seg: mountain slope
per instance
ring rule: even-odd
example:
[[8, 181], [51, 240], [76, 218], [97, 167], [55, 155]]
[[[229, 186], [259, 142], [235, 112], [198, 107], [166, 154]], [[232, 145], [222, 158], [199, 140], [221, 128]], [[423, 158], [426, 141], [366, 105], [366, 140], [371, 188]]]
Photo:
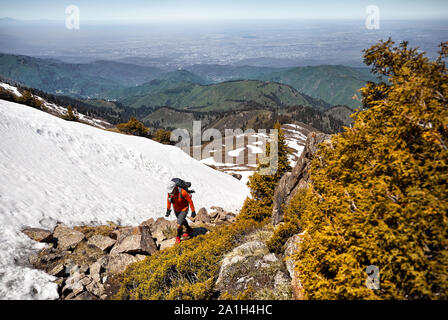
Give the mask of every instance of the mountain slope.
[[[298, 105], [310, 106], [319, 109], [325, 109], [331, 106], [324, 102], [312, 98], [302, 94], [292, 87], [269, 81], [244, 80], [242, 81], [232, 81], [209, 85], [201, 85], [189, 83], [179, 83], [176, 87], [160, 91], [154, 91], [148, 94], [127, 97], [119, 100], [119, 102], [128, 107], [137, 108], [142, 106], [153, 107], [168, 106], [179, 109], [187, 109], [199, 111], [224, 111], [244, 108], [253, 106], [260, 107], [278, 107]], [[135, 92], [138, 88], [132, 88], [130, 92]]]
[[247, 187], [237, 179], [209, 168], [188, 156], [176, 147], [162, 145], [148, 139], [109, 132], [78, 123], [65, 121], [38, 110], [15, 103], [0, 100], [0, 196], [0, 235], [1, 269], [3, 274], [0, 278], [0, 298], [39, 299], [56, 297], [56, 285], [49, 281], [53, 279], [42, 272], [29, 269], [24, 261], [29, 252], [27, 248], [35, 249], [42, 246], [33, 242], [19, 231], [25, 226], [52, 228], [58, 220], [69, 225], [82, 224], [98, 224], [112, 221], [122, 224], [135, 224], [152, 217], [164, 216], [166, 203], [165, 185], [172, 177], [178, 177], [191, 181], [196, 192], [194, 199], [197, 209], [215, 205], [234, 211], [239, 209], [248, 193]]
[[316, 66], [302, 67], [276, 72], [260, 77], [260, 80], [269, 80], [287, 84], [295, 88], [299, 91], [312, 97], [321, 99], [333, 105], [347, 105], [354, 108], [360, 105], [359, 100], [353, 99], [354, 94], [360, 97], [358, 90], [365, 85], [366, 81], [374, 81], [377, 79], [370, 73], [368, 68], [354, 68], [337, 65], [324, 65], [322, 66]]
[[87, 97], [103, 97], [107, 91], [111, 91], [116, 90], [124, 86], [135, 86], [152, 80], [163, 73], [161, 69], [150, 67], [144, 67], [110, 61], [98, 61], [87, 64], [71, 64], [53, 60], [5, 54], [0, 54], [0, 74], [4, 77], [21, 83], [24, 85], [51, 93]]

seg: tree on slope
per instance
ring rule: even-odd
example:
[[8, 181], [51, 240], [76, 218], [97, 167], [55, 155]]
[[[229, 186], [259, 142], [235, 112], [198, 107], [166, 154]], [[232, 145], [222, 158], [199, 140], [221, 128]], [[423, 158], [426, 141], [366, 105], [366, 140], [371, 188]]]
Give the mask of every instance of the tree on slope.
[[[301, 249], [297, 254], [297, 268], [307, 299], [351, 299], [355, 298], [414, 299], [448, 299], [448, 147], [448, 76], [444, 60], [448, 52], [448, 43], [442, 44], [439, 58], [432, 62], [416, 49], [409, 48], [406, 41], [397, 46], [390, 40], [379, 43], [364, 51], [365, 64], [372, 66], [374, 72], [389, 80], [378, 84], [370, 83], [362, 90], [364, 104], [368, 109], [358, 113], [353, 127], [333, 137], [331, 143], [322, 146], [312, 165], [312, 188], [306, 196], [301, 195], [307, 204], [298, 214], [302, 228], [306, 230]], [[369, 264], [379, 267], [380, 290], [366, 289], [366, 268]]]
[[[277, 184], [283, 175], [287, 172], [291, 170], [288, 157], [289, 152], [281, 125], [278, 121], [274, 126], [274, 129], [278, 130], [278, 138], [277, 136], [278, 153], [273, 155], [274, 158], [277, 162], [277, 170], [275, 170], [270, 174], [264, 175], [260, 174], [260, 170], [268, 168], [270, 164], [261, 162], [259, 164], [257, 170], [249, 179], [248, 185], [251, 191], [251, 198], [247, 198], [240, 214], [240, 218], [249, 218], [257, 221], [261, 221], [271, 216], [274, 191]], [[266, 148], [266, 155], [270, 158], [271, 148], [271, 144], [268, 144]]]

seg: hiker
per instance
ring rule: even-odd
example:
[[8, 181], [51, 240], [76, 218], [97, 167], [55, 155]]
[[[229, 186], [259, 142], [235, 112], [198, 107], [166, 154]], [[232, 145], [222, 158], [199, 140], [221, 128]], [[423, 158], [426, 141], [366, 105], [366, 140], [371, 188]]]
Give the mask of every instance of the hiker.
[[[176, 244], [181, 242], [181, 234], [184, 241], [190, 237], [193, 230], [189, 225], [186, 219], [188, 212], [190, 206], [191, 212], [192, 210], [191, 216], [193, 219], [196, 215], [194, 205], [191, 198], [190, 193], [195, 191], [188, 191], [188, 185], [185, 186], [183, 180], [175, 178], [168, 183], [167, 190], [168, 194], [167, 205], [167, 211], [165, 216], [169, 217], [171, 210], [171, 205], [173, 205], [174, 212], [176, 216], [177, 220], [177, 231]], [[183, 226], [187, 227], [186, 228], [186, 232], [182, 236]]]

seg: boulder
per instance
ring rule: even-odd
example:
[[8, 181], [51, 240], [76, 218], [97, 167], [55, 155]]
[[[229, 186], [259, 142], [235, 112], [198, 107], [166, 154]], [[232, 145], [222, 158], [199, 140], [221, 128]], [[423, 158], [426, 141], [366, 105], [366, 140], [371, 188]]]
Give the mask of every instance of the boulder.
[[140, 245], [141, 241], [141, 235], [130, 235], [128, 236], [123, 238], [119, 241], [116, 244], [112, 249], [110, 253], [112, 255], [123, 253], [133, 254], [142, 253], [142, 249]]
[[156, 221], [152, 218], [151, 218], [147, 220], [146, 220], [139, 225], [142, 226], [147, 226], [151, 227], [155, 222]]
[[225, 212], [223, 208], [219, 207], [216, 207], [214, 206], [209, 209], [214, 210], [210, 212], [210, 217], [213, 219], [215, 219], [220, 216], [224, 214]]
[[207, 223], [211, 223], [211, 218], [208, 214], [206, 209], [205, 208], [201, 208], [198, 212], [194, 220], [194, 222]]
[[45, 229], [37, 228], [25, 228], [25, 229], [21, 231], [33, 240], [39, 242], [49, 243], [53, 242], [53, 236], [51, 231]]
[[[177, 222], [174, 220], [168, 220], [162, 217], [160, 217], [154, 222], [150, 228], [150, 231], [155, 234], [156, 233], [174, 229], [178, 228], [177, 227]], [[173, 212], [172, 215], [174, 215]]]
[[113, 246], [116, 242], [117, 241], [109, 237], [107, 237], [100, 235], [94, 235], [88, 240], [87, 244], [95, 246], [104, 251], [106, 251]]
[[164, 249], [169, 248], [175, 245], [175, 238], [171, 238], [171, 239], [164, 240], [160, 242], [160, 246], [159, 250], [163, 250]]
[[317, 150], [318, 145], [324, 142], [328, 142], [331, 138], [331, 136], [326, 134], [321, 133], [311, 132], [307, 138], [304, 150], [301, 155], [292, 171], [282, 176], [274, 192], [273, 200], [272, 223], [276, 225], [283, 221], [284, 211], [283, 213], [283, 208], [288, 205], [291, 199], [299, 190], [307, 187], [310, 181], [310, 176], [309, 171], [311, 162]]
[[140, 230], [139, 234], [133, 234], [120, 238], [112, 249], [110, 254], [113, 255], [120, 253], [151, 255], [157, 251], [157, 246], [151, 233], [149, 227], [145, 226], [139, 228]]
[[85, 235], [81, 232], [72, 229], [62, 224], [58, 224], [55, 228], [53, 235], [54, 238], [57, 242], [57, 248], [63, 250], [67, 250], [72, 249], [85, 238]]
[[128, 236], [132, 235], [136, 235], [140, 234], [140, 228], [138, 227], [123, 227], [113, 231], [109, 234], [109, 236], [111, 239], [119, 241]]
[[140, 227], [141, 231], [141, 236], [140, 245], [144, 254], [148, 254], [149, 255], [153, 254], [158, 251], [157, 245], [154, 238], [153, 237], [149, 227], [145, 226], [141, 226], [143, 227]]
[[92, 279], [97, 282], [101, 281], [101, 276], [106, 270], [106, 269], [108, 262], [108, 258], [107, 256], [103, 256], [94, 263], [90, 265], [89, 269], [90, 273], [89, 274]]
[[[235, 271], [235, 266], [239, 264], [250, 264], [250, 262], [247, 258], [251, 256], [264, 256], [268, 251], [267, 245], [260, 241], [251, 241], [243, 244], [233, 249], [231, 252], [227, 254], [221, 262], [221, 266], [218, 278], [216, 284], [217, 288], [221, 289], [229, 285], [232, 281], [232, 275]], [[252, 266], [248, 265], [247, 266], [250, 270]]]
[[112, 274], [116, 274], [120, 273], [124, 271], [128, 265], [134, 263], [138, 261], [138, 259], [132, 255], [124, 253], [117, 253], [119, 254], [110, 255], [109, 258], [106, 268], [107, 273]]

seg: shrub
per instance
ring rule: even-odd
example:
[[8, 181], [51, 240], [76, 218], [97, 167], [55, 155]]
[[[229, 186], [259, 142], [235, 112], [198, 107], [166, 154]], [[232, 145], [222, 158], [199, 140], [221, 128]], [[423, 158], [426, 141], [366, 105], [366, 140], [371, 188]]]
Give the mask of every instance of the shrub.
[[121, 132], [128, 134], [149, 138], [150, 136], [150, 130], [147, 128], [139, 121], [134, 117], [131, 117], [129, 121], [126, 123], [122, 123], [117, 125], [117, 129]]
[[156, 253], [142, 261], [128, 267], [122, 278], [122, 285], [115, 298], [120, 299], [211, 299], [214, 294], [214, 284], [219, 272], [219, 263], [224, 255], [238, 245], [243, 237], [257, 227], [256, 223], [248, 221], [241, 221], [231, 225], [223, 226], [205, 235], [201, 235], [175, 246]]
[[[448, 164], [448, 110], [446, 100], [448, 93], [448, 75], [443, 59], [446, 55], [448, 45], [443, 43], [440, 58], [432, 62], [416, 49], [410, 49], [405, 42], [396, 47], [390, 39], [377, 44], [365, 51], [365, 62], [373, 67], [374, 71], [388, 78], [388, 83], [369, 84], [362, 90], [364, 103], [369, 109], [358, 113], [353, 127], [338, 135], [333, 136], [331, 143], [321, 146], [312, 164], [311, 173], [313, 193], [300, 213], [300, 224], [307, 231], [297, 256], [297, 266], [306, 297], [312, 299], [448, 299]], [[378, 266], [380, 273], [380, 290], [368, 290], [365, 284], [367, 276], [365, 270], [368, 265]]]
[[63, 118], [68, 121], [77, 121], [79, 120], [77, 116], [74, 115], [73, 110], [71, 105], [68, 105], [67, 108], [67, 113]]
[[154, 134], [153, 139], [154, 140], [160, 143], [169, 145], [172, 143], [170, 139], [171, 137], [171, 132], [167, 130], [162, 129], [158, 129]]

